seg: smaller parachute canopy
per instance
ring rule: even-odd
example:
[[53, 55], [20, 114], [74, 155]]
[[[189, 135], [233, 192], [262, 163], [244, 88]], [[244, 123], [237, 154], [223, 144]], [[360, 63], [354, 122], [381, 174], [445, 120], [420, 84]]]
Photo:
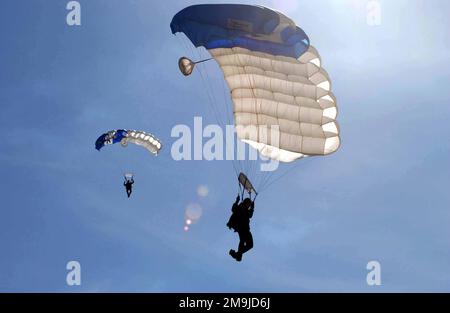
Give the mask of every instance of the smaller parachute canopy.
[[124, 177], [126, 181], [131, 181], [134, 177], [135, 176], [131, 173], [126, 173], [125, 172]]
[[96, 141], [95, 147], [98, 151], [106, 145], [114, 144], [119, 142], [123, 147], [127, 147], [128, 143], [132, 143], [143, 147], [153, 154], [157, 155], [162, 147], [161, 141], [151, 134], [142, 131], [119, 129], [121, 130], [113, 130], [101, 135]]
[[133, 173], [126, 173], [125, 172], [124, 177], [128, 179], [132, 179], [134, 177]]
[[253, 193], [257, 195], [257, 193], [252, 184], [246, 175], [241, 172], [238, 177], [238, 180], [241, 186], [249, 193]]
[[181, 57], [178, 62], [178, 64], [179, 68], [183, 75], [188, 76], [192, 73], [195, 65], [195, 62], [194, 62], [188, 58], [184, 57]]
[[96, 140], [95, 147], [98, 151], [99, 150], [106, 145], [114, 144], [122, 141], [127, 135], [127, 131], [122, 129], [118, 129], [120, 130], [113, 130], [103, 134]]

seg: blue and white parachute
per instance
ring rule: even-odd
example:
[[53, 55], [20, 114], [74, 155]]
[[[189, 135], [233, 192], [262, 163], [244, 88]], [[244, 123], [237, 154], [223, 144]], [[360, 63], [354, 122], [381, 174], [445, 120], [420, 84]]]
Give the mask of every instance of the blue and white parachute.
[[145, 148], [150, 152], [155, 155], [157, 155], [162, 147], [161, 141], [151, 134], [141, 131], [131, 130], [120, 129], [109, 131], [103, 134], [95, 141], [95, 147], [98, 151], [106, 145], [112, 145], [110, 144], [120, 143], [124, 147], [131, 143], [141, 146]]
[[[289, 18], [281, 13], [261, 6], [234, 4], [206, 4], [190, 6], [180, 11], [174, 16], [170, 25], [173, 34], [183, 32], [195, 47], [204, 47], [217, 62], [222, 70], [231, 94], [237, 137], [259, 151], [261, 155], [277, 161], [290, 162], [307, 156], [331, 154], [337, 150], [340, 144], [339, 127], [336, 120], [337, 114], [336, 99], [331, 90], [331, 82], [327, 72], [321, 67], [321, 60], [317, 50], [310, 45], [310, 40], [304, 31]], [[196, 63], [183, 56], [179, 61], [180, 70], [186, 76], [191, 74]], [[274, 137], [267, 129], [274, 125], [280, 129]]]

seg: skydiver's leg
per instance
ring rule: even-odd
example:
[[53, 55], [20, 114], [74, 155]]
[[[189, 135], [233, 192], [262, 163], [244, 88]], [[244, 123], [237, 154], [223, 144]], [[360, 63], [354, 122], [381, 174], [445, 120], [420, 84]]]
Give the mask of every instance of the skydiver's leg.
[[245, 245], [245, 251], [243, 253], [247, 252], [253, 248], [253, 239], [252, 235], [250, 231], [248, 231], [246, 240]]
[[238, 232], [240, 241], [238, 246], [238, 250], [237, 252], [233, 249], [230, 250], [229, 253], [236, 261], [241, 261], [242, 259], [242, 254], [240, 251], [243, 249], [244, 245], [244, 244], [241, 232]]
[[240, 240], [238, 253], [241, 255], [253, 248], [253, 238], [251, 233], [248, 229], [248, 231], [244, 231], [239, 233]]
[[240, 242], [239, 243], [238, 250], [237, 252], [242, 255], [244, 250], [245, 250], [245, 232], [242, 232], [242, 231], [238, 233], [239, 235]]
[[245, 253], [246, 231], [241, 231], [239, 233], [238, 231], [240, 241], [239, 243], [238, 250], [235, 255], [235, 259], [238, 261], [241, 261], [243, 253]]
[[229, 253], [236, 261], [241, 261], [242, 259], [242, 255], [239, 251], [240, 251], [239, 249], [241, 249], [241, 241], [239, 244], [239, 247], [237, 252], [233, 249], [230, 250]]

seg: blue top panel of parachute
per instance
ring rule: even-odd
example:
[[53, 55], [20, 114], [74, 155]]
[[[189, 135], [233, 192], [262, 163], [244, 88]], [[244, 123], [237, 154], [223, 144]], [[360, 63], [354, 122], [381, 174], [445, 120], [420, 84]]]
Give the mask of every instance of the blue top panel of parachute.
[[95, 149], [99, 150], [106, 145], [114, 144], [121, 141], [122, 139], [127, 137], [128, 132], [126, 130], [120, 129], [118, 130], [114, 130], [103, 134], [96, 140], [95, 145]]
[[276, 29], [280, 22], [281, 13], [259, 6], [235, 4], [206, 4], [190, 6], [180, 11], [174, 16], [170, 25], [172, 33], [183, 32], [192, 42], [196, 47], [203, 46], [207, 49], [241, 47], [254, 51], [258, 51], [274, 55], [280, 55], [297, 58], [303, 54], [309, 47], [309, 38], [303, 30], [294, 25], [289, 25]]

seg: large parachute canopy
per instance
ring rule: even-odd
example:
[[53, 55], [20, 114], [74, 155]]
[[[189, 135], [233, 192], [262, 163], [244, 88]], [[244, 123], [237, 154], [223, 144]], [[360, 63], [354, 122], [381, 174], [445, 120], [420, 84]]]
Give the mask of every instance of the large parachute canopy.
[[96, 140], [95, 147], [98, 151], [106, 145], [114, 144], [119, 143], [124, 147], [131, 143], [141, 146], [145, 148], [150, 152], [156, 156], [162, 147], [161, 141], [151, 134], [141, 131], [131, 130], [119, 129], [109, 131], [103, 134]]
[[[279, 12], [262, 6], [235, 4], [203, 4], [186, 7], [174, 16], [170, 25], [173, 34], [183, 33], [195, 47], [204, 47], [220, 67], [228, 86], [231, 97], [236, 131], [238, 138], [257, 150], [263, 157], [282, 162], [292, 162], [303, 157], [333, 154], [339, 147], [340, 143], [336, 101], [328, 74], [322, 67], [322, 62], [318, 51], [312, 46], [306, 33], [288, 17]], [[206, 60], [195, 62], [186, 57], [181, 57], [178, 64], [183, 75], [188, 76], [196, 69], [195, 65]], [[254, 187], [247, 184], [248, 178], [240, 175], [235, 171], [241, 186], [248, 191], [254, 191]], [[228, 94], [219, 91], [216, 98], [213, 89], [212, 106], [218, 105], [218, 99]], [[211, 86], [208, 77], [204, 79], [200, 66], [199, 71], [205, 83]]]

